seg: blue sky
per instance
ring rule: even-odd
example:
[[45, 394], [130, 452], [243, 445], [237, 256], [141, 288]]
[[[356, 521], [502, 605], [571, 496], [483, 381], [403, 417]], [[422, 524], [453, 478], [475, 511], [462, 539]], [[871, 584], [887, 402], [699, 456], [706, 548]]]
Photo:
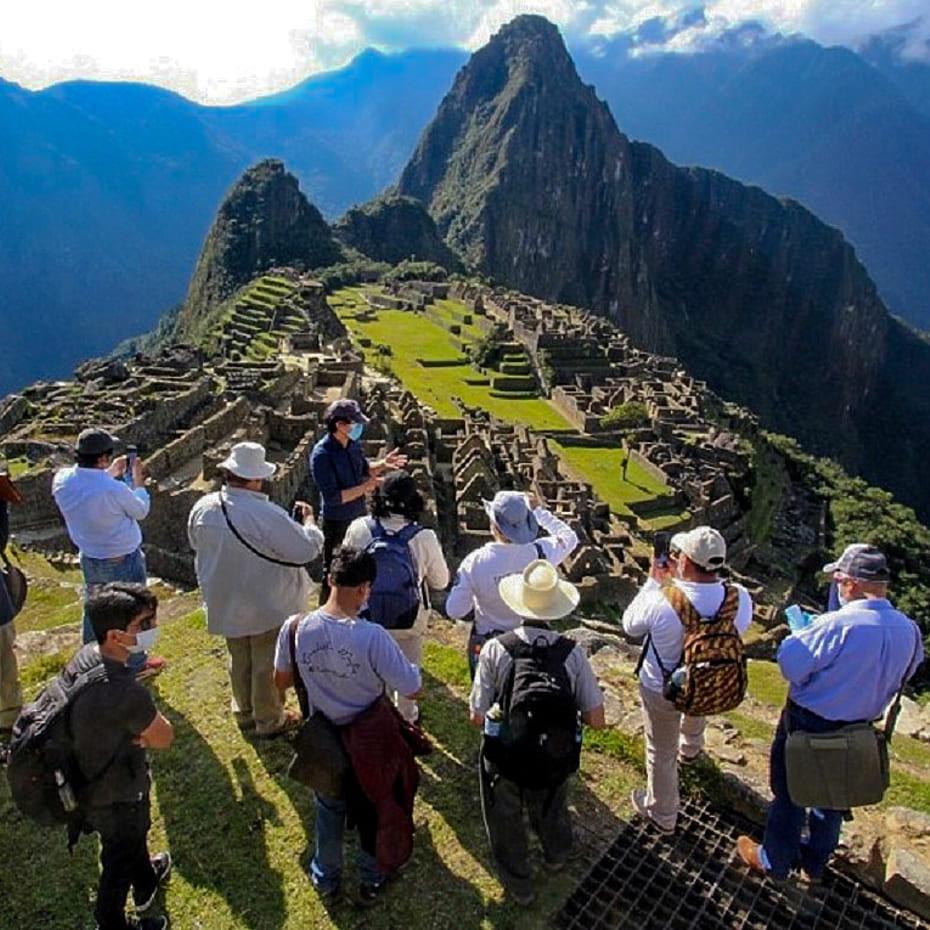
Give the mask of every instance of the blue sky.
[[[373, 46], [386, 51], [415, 47], [458, 46], [470, 49], [480, 46], [504, 23], [520, 13], [542, 13], [559, 25], [569, 40], [630, 30], [651, 17], [673, 15], [695, 5], [676, 0], [298, 0], [156, 0], [4, 0], [0, 5], [0, 76], [34, 89], [66, 79], [139, 80], [166, 86], [200, 102], [227, 104], [290, 87], [308, 75], [342, 65], [363, 48]], [[679, 33], [670, 45], [681, 52], [692, 50], [718, 31], [752, 18], [781, 33], [801, 32], [825, 44], [857, 46], [874, 34], [909, 25], [906, 56], [930, 58], [930, 2], [919, 0], [705, 0], [705, 24]]]

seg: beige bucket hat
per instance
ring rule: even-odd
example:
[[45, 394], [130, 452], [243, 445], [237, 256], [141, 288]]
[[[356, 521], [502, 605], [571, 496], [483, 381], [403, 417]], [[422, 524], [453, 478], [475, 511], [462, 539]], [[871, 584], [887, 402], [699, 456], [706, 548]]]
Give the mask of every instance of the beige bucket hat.
[[500, 580], [498, 587], [501, 598], [516, 613], [525, 618], [544, 620], [552, 620], [567, 616], [578, 606], [580, 595], [575, 585], [561, 578], [556, 568], [546, 560], [539, 559], [533, 561], [520, 573], [507, 576]]
[[232, 448], [229, 456], [217, 466], [219, 469], [227, 471], [239, 478], [246, 480], [261, 480], [269, 478], [276, 472], [277, 465], [266, 461], [266, 450], [261, 444], [252, 442], [242, 442], [235, 444]]

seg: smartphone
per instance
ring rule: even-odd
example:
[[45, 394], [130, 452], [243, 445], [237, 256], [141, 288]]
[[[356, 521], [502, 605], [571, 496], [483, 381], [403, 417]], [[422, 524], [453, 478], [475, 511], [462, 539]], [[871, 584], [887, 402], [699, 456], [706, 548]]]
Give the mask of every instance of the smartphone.
[[669, 562], [670, 543], [672, 534], [666, 531], [657, 531], [654, 536], [653, 549], [653, 557], [656, 565], [663, 568], [667, 567]]
[[123, 476], [123, 480], [132, 487], [134, 485], [133, 470], [138, 457], [137, 447], [134, 445], [127, 445], [126, 450], [126, 454], [127, 460], [126, 469]]

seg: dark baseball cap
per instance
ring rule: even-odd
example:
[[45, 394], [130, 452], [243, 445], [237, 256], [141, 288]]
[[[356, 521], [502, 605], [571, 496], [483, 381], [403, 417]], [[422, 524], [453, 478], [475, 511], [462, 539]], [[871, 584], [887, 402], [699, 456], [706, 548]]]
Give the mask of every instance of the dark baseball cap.
[[120, 441], [117, 437], [100, 428], [89, 428], [84, 430], [79, 434], [76, 446], [77, 453], [81, 455], [102, 455], [113, 451]]
[[877, 548], [868, 544], [856, 543], [846, 547], [839, 559], [823, 567], [823, 572], [830, 574], [837, 574], [858, 580], [884, 582], [890, 580], [890, 573], [885, 555]]
[[326, 424], [342, 421], [365, 424], [369, 422], [368, 418], [364, 415], [358, 402], [352, 399], [342, 398], [330, 404], [324, 414], [324, 420]]

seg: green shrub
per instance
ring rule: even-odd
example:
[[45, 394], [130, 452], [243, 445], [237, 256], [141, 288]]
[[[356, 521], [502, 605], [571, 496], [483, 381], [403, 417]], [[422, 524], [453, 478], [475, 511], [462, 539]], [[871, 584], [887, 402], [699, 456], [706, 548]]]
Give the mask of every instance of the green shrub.
[[631, 401], [616, 406], [607, 414], [600, 419], [600, 426], [605, 430], [635, 429], [646, 425], [650, 422], [646, 407], [643, 403]]

